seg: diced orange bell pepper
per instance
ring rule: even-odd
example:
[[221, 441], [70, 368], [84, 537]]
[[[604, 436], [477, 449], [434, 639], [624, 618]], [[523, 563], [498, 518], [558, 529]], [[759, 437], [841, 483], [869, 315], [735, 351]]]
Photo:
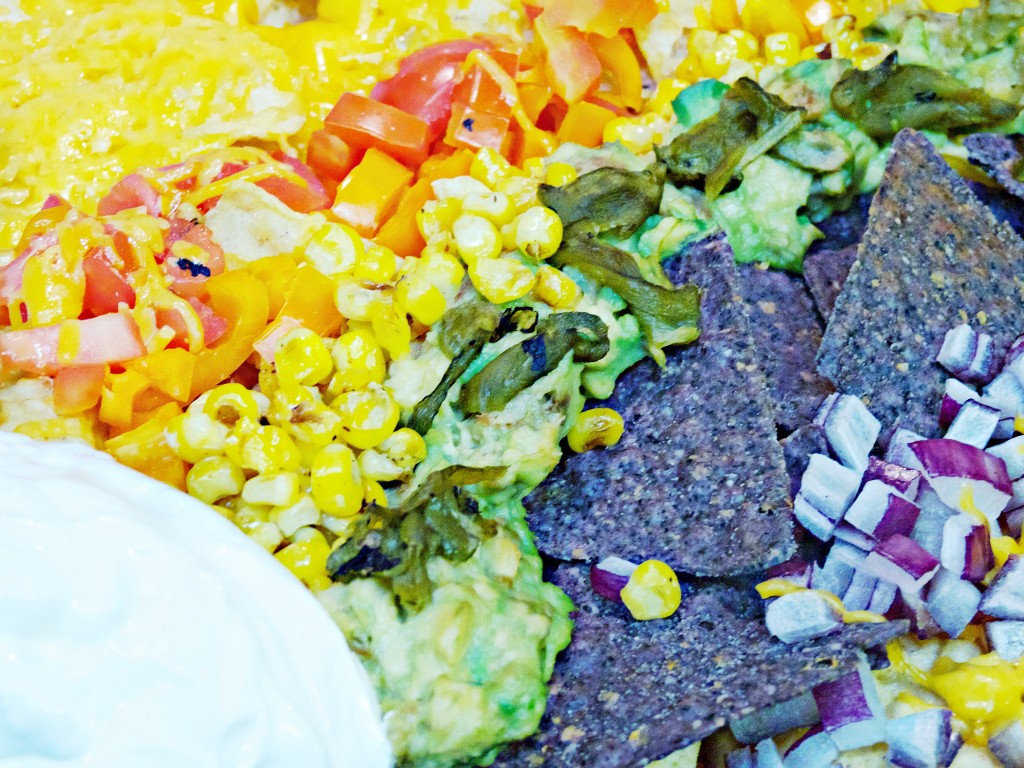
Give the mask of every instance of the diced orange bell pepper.
[[306, 328], [322, 336], [328, 335], [339, 328], [343, 319], [335, 304], [336, 282], [307, 263], [299, 266], [278, 316], [295, 318]]
[[105, 451], [111, 455], [120, 463], [180, 490], [185, 491], [186, 464], [176, 455], [166, 439], [164, 430], [171, 418], [182, 413], [182, 409], [176, 404], [170, 403], [149, 414], [147, 420], [139, 426], [116, 437], [107, 440], [103, 447]]
[[598, 147], [603, 141], [603, 133], [605, 125], [616, 116], [614, 112], [598, 105], [585, 102], [578, 102], [569, 106], [568, 111], [560, 126], [556, 135], [560, 142], [570, 142], [589, 147]]
[[548, 24], [545, 13], [537, 18], [534, 27], [547, 52], [545, 71], [548, 80], [557, 94], [570, 103], [581, 100], [598, 85], [602, 70], [600, 61], [582, 33], [576, 29]]
[[551, 153], [550, 144], [553, 135], [547, 131], [536, 129], [524, 131], [515, 126], [511, 133], [513, 140], [509, 159], [515, 166], [521, 166], [525, 160], [537, 157], [545, 157]]
[[486, 147], [494, 149], [507, 157], [510, 142], [509, 131], [511, 121], [509, 117], [478, 109], [469, 105], [457, 103], [453, 105], [452, 115], [445, 138], [445, 143], [458, 147], [477, 149]]
[[390, 249], [400, 256], [419, 256], [426, 244], [421, 235], [416, 223], [416, 215], [433, 196], [431, 180], [427, 178], [422, 178], [405, 192], [393, 215], [382, 226], [375, 238], [377, 243]]
[[466, 149], [457, 149], [447, 156], [440, 156], [436, 155], [426, 162], [419, 170], [418, 178], [432, 181], [443, 178], [454, 178], [460, 176], [469, 175], [475, 153]]
[[[453, 93], [453, 105], [462, 104], [497, 115], [505, 117], [511, 117], [511, 105], [505, 98], [500, 84], [479, 65], [474, 65], [455, 85]], [[515, 78], [518, 70], [520, 58], [519, 53], [496, 49], [487, 53], [510, 77]]]
[[413, 172], [386, 154], [376, 149], [369, 149], [359, 164], [346, 178], [338, 188], [333, 211], [337, 217], [354, 228], [361, 236], [372, 237], [386, 219], [392, 215], [413, 176]]
[[537, 0], [537, 5], [543, 9], [542, 19], [552, 26], [571, 27], [584, 32], [595, 33], [607, 38], [614, 36], [620, 29], [643, 27], [653, 19], [658, 11], [656, 0], [589, 0], [585, 3], [578, 0]]
[[313, 131], [307, 146], [306, 162], [314, 172], [329, 196], [333, 197], [339, 184], [357, 163], [361, 156], [360, 152], [352, 148], [341, 139], [324, 129]]
[[605, 73], [609, 76], [613, 86], [613, 92], [620, 97], [624, 105], [635, 111], [639, 111], [643, 105], [641, 68], [636, 53], [622, 35], [606, 38], [593, 34], [588, 36], [587, 40], [600, 62]]
[[425, 121], [400, 109], [354, 93], [344, 93], [325, 120], [325, 129], [355, 149], [377, 149], [410, 166], [419, 166], [429, 155], [429, 127]]
[[268, 298], [268, 321], [277, 316], [285, 302], [288, 290], [296, 275], [298, 268], [296, 261], [290, 255], [277, 255], [262, 258], [250, 263], [247, 267], [248, 271], [258, 278], [265, 287]]
[[176, 348], [167, 348], [125, 364], [125, 369], [135, 371], [147, 377], [151, 383], [151, 386], [176, 401], [184, 403], [189, 399], [195, 367], [196, 356], [184, 349]]
[[518, 85], [520, 103], [530, 120], [536, 123], [541, 113], [551, 100], [554, 91], [545, 84], [527, 83]]
[[105, 365], [90, 365], [65, 368], [58, 371], [54, 377], [54, 407], [58, 414], [68, 416], [81, 413], [93, 407], [99, 402], [107, 369]]
[[131, 428], [136, 408], [136, 400], [153, 384], [148, 377], [137, 371], [126, 370], [122, 372], [107, 372], [101, 393], [99, 419], [119, 432]]
[[229, 329], [214, 347], [205, 349], [196, 356], [195, 367], [189, 399], [193, 399], [230, 376], [252, 354], [252, 344], [267, 325], [268, 309], [267, 291], [258, 279], [245, 270], [233, 270], [210, 278], [205, 285], [208, 295], [207, 304], [229, 324]]

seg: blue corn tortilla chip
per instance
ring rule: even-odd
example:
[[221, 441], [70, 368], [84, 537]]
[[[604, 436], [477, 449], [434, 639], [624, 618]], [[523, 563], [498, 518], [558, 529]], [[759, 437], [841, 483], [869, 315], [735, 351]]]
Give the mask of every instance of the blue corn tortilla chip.
[[970, 161], [981, 168], [996, 182], [1013, 195], [1024, 199], [1024, 135], [1012, 136], [981, 133], [967, 137], [964, 141]]
[[1024, 197], [1017, 197], [999, 188], [973, 181], [968, 182], [972, 191], [989, 209], [998, 221], [1007, 223], [1019, 235], [1024, 236]]
[[838, 212], [826, 219], [815, 224], [823, 234], [823, 238], [812, 243], [808, 250], [807, 257], [823, 250], [836, 250], [859, 244], [867, 226], [872, 195], [864, 194], [856, 197], [848, 210]]
[[1009, 226], [999, 223], [920, 133], [906, 129], [897, 135], [884, 179], [872, 203], [869, 224], [855, 261], [829, 320], [818, 355], [818, 370], [843, 392], [864, 398], [872, 412], [890, 429], [899, 417], [902, 424], [929, 437], [939, 434], [936, 417], [946, 375], [934, 361], [947, 330], [966, 321], [993, 335], [997, 353], [1001, 355], [1024, 326], [1024, 282], [1018, 273], [1024, 260], [1024, 244]]
[[674, 283], [694, 282], [703, 290], [701, 337], [687, 347], [669, 349], [664, 370], [648, 358], [624, 373], [606, 405], [623, 415], [626, 430], [617, 446], [568, 456], [525, 501], [539, 551], [561, 560], [592, 560], [612, 553], [630, 559], [658, 558], [684, 574], [719, 576], [756, 572], [791, 556], [793, 545], [788, 483], [768, 391], [743, 301], [739, 294], [732, 251], [721, 237], [702, 242], [665, 262], [666, 272]]
[[765, 372], [775, 412], [776, 422], [782, 432], [787, 434], [812, 421], [823, 399], [834, 390], [830, 383], [816, 372], [815, 357], [823, 332], [822, 322], [804, 280], [799, 275], [763, 268], [759, 265], [744, 265], [739, 268], [739, 286], [741, 294], [746, 301], [752, 334]]
[[624, 606], [596, 596], [589, 585], [588, 565], [563, 564], [554, 571], [552, 581], [566, 591], [577, 607], [573, 642], [557, 661], [550, 685], [550, 697], [538, 734], [501, 752], [494, 765], [503, 768], [578, 768], [623, 768], [644, 765], [705, 737], [735, 719], [798, 696], [814, 686], [839, 677], [856, 667], [859, 647], [876, 647], [907, 631], [905, 623], [847, 625], [839, 634], [788, 646], [770, 636], [764, 626], [761, 601], [749, 585], [720, 582], [684, 583], [684, 599], [678, 611], [666, 620], [634, 621]]
[[827, 320], [831, 315], [835, 304], [857, 255], [858, 245], [852, 244], [835, 250], [823, 249], [807, 256], [804, 263], [804, 278], [820, 315]]

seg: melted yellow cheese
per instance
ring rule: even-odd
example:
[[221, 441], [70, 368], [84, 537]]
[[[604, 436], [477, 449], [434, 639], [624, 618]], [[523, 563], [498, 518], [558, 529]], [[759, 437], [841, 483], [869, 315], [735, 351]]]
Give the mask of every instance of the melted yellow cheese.
[[89, 212], [113, 181], [139, 167], [172, 164], [194, 153], [252, 138], [277, 144], [300, 143], [345, 90], [367, 91], [374, 81], [392, 73], [399, 58], [422, 45], [479, 31], [515, 33], [522, 21], [521, 5], [505, 0], [471, 3], [467, 0], [321, 0], [318, 19], [296, 24], [289, 23], [314, 10], [309, 3], [260, 5], [254, 0], [133, 0], [130, 4], [97, 0], [0, 0], [0, 254], [12, 248], [24, 223], [50, 193], [58, 193]]

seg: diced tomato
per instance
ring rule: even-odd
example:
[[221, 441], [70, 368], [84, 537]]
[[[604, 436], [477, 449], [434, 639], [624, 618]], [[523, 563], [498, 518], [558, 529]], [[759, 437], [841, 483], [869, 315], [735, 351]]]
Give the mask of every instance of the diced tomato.
[[534, 28], [546, 48], [547, 53], [545, 71], [548, 82], [565, 101], [571, 103], [581, 100], [598, 85], [602, 70], [601, 63], [581, 32], [574, 28], [551, 25], [548, 21], [548, 13], [546, 12], [535, 20]]
[[[171, 290], [178, 295], [186, 297], [201, 295], [203, 285], [208, 278], [223, 273], [225, 266], [224, 251], [213, 239], [212, 231], [204, 225], [181, 219], [174, 219], [165, 237], [166, 251], [164, 255], [164, 269], [172, 281]], [[172, 246], [178, 239], [200, 247], [206, 256], [203, 260], [177, 258], [171, 251]]]
[[190, 297], [188, 301], [199, 317], [203, 327], [204, 337], [204, 344], [208, 346], [216, 343], [228, 330], [227, 321], [218, 315], [205, 303], [194, 297]]
[[340, 138], [321, 128], [313, 133], [307, 146], [307, 162], [322, 184], [327, 195], [332, 201], [339, 184], [358, 163], [363, 154], [352, 148]]
[[108, 194], [99, 201], [97, 209], [99, 215], [111, 215], [129, 209], [143, 207], [150, 216], [160, 216], [160, 196], [144, 177], [137, 173], [127, 175], [114, 185]]
[[268, 192], [294, 211], [301, 213], [309, 213], [313, 211], [329, 208], [332, 201], [327, 196], [323, 187], [317, 179], [316, 184], [316, 190], [296, 184], [280, 177], [270, 177], [256, 182], [256, 185]]
[[[453, 94], [453, 104], [463, 104], [487, 111], [497, 115], [511, 116], [512, 103], [506, 99], [499, 83], [487, 72], [479, 66], [474, 66], [461, 78], [456, 83]], [[489, 52], [491, 57], [510, 77], [514, 78], [518, 69], [520, 57], [518, 53], [499, 50]]]
[[64, 199], [59, 196], [54, 194], [50, 194], [43, 203], [40, 210], [44, 211], [61, 206], [70, 206]]
[[577, 0], [537, 0], [537, 5], [543, 9], [543, 18], [547, 24], [556, 27], [571, 27], [584, 32], [596, 33], [606, 38], [616, 35], [621, 29], [642, 27], [649, 23], [658, 13], [656, 0], [588, 0], [584, 3]]
[[406, 165], [419, 166], [429, 155], [429, 128], [425, 121], [400, 109], [354, 93], [345, 93], [339, 100], [325, 120], [325, 128], [351, 146], [360, 149], [376, 148]]
[[[112, 313], [93, 318], [65, 321], [60, 324], [0, 332], [0, 367], [6, 370], [16, 370], [35, 375], [50, 375], [64, 367], [88, 365], [99, 365], [130, 360], [146, 353], [135, 321], [129, 314]], [[77, 348], [65, 352], [65, 361], [58, 358], [58, 348], [62, 329], [73, 326], [66, 331], [71, 338], [77, 335]]]
[[16, 259], [0, 269], [0, 304], [6, 306], [16, 299], [21, 289], [25, 266], [31, 254], [26, 250]]
[[473, 149], [489, 147], [507, 155], [510, 123], [509, 117], [496, 114], [467, 105], [455, 103], [445, 141], [452, 146]]
[[433, 142], [443, 134], [450, 118], [453, 92], [463, 62], [472, 50], [489, 48], [489, 43], [477, 40], [455, 40], [428, 46], [406, 57], [399, 65], [399, 72], [390, 79], [379, 82], [374, 88], [371, 94], [374, 99], [402, 110], [418, 117], [428, 124], [428, 141]]
[[66, 368], [58, 370], [54, 378], [54, 407], [58, 414], [65, 415], [77, 414], [92, 408], [99, 402], [107, 369], [105, 365], [86, 365]]
[[120, 303], [125, 303], [130, 307], [134, 307], [136, 298], [134, 290], [124, 275], [113, 266], [111, 254], [104, 249], [94, 249], [83, 258], [83, 267], [85, 278], [85, 293], [83, 303], [84, 310], [93, 316], [116, 312]]

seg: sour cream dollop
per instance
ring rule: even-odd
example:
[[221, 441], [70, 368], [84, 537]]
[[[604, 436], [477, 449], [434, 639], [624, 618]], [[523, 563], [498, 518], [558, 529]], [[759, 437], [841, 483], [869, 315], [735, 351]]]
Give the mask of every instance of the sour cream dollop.
[[0, 767], [102, 766], [106, 768], [275, 768], [383, 768], [393, 762], [376, 699], [363, 670], [325, 610], [292, 575], [230, 523], [204, 505], [83, 446], [39, 442], [0, 431]]

